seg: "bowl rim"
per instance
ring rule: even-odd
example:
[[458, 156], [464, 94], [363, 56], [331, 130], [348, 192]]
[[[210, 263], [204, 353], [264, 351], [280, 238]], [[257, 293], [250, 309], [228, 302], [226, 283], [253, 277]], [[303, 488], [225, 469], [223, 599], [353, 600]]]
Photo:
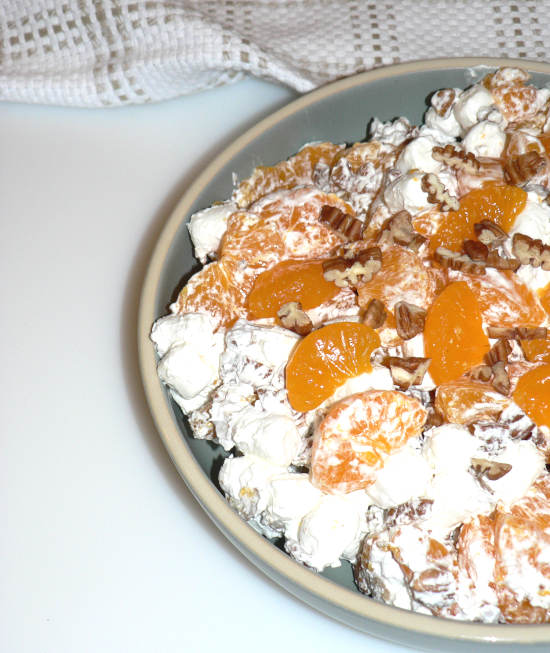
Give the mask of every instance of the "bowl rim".
[[[384, 79], [412, 73], [461, 68], [514, 66], [550, 75], [550, 64], [523, 59], [488, 58], [484, 57], [466, 58], [457, 57], [416, 61], [388, 66], [361, 73], [327, 84], [300, 97], [272, 113], [247, 130], [216, 156], [183, 194], [165, 224], [157, 240], [146, 271], [139, 303], [137, 338], [139, 364], [143, 386], [150, 411], [159, 434], [176, 468], [197, 501], [226, 537], [249, 559], [288, 591], [308, 603], [308, 594], [314, 607], [347, 624], [352, 625], [346, 617], [352, 615], [355, 622], [365, 620], [365, 632], [369, 632], [368, 621], [372, 620], [386, 626], [417, 634], [471, 642], [502, 644], [540, 644], [550, 642], [550, 625], [483, 624], [433, 617], [379, 603], [353, 590], [344, 587], [300, 565], [260, 535], [238, 516], [218, 491], [195, 459], [191, 450], [183, 438], [169, 408], [165, 393], [156, 373], [156, 359], [149, 336], [153, 321], [159, 317], [155, 310], [156, 293], [167, 253], [180, 226], [187, 216], [195, 200], [217, 173], [241, 150], [273, 126], [309, 106], [346, 90]], [[340, 616], [329, 613], [322, 605], [338, 606]]]

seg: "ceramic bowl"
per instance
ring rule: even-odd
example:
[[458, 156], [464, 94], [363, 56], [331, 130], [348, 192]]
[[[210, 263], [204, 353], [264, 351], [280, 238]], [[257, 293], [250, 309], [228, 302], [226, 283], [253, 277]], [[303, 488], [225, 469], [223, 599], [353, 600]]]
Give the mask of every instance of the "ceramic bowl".
[[150, 261], [142, 293], [139, 315], [139, 356], [145, 392], [160, 435], [179, 473], [205, 511], [233, 544], [266, 574], [296, 596], [321, 611], [355, 628], [376, 636], [406, 645], [432, 650], [471, 651], [487, 647], [500, 651], [517, 651], [521, 646], [550, 651], [550, 625], [495, 625], [466, 623], [421, 615], [384, 605], [362, 595], [355, 589], [350, 564], [317, 574], [295, 562], [272, 543], [255, 532], [230, 508], [216, 485], [216, 474], [224, 453], [209, 443], [192, 439], [187, 422], [157, 378], [155, 354], [148, 335], [153, 321], [165, 313], [177, 290], [198, 266], [193, 256], [186, 221], [196, 211], [231, 196], [234, 174], [245, 179], [258, 164], [273, 164], [295, 153], [302, 144], [313, 141], [352, 142], [365, 139], [368, 122], [375, 116], [384, 121], [403, 115], [416, 124], [421, 122], [430, 94], [439, 87], [468, 87], [491, 69], [503, 65], [517, 65], [529, 70], [536, 85], [550, 84], [550, 64], [490, 59], [449, 59], [409, 63], [383, 68], [341, 80], [301, 97], [257, 124], [216, 157], [183, 196], [165, 225]]

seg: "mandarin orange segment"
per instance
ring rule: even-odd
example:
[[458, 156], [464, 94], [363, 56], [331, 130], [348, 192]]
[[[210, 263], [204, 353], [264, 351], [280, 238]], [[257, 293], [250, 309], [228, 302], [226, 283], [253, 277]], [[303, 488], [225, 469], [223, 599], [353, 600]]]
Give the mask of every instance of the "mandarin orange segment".
[[313, 485], [328, 493], [346, 493], [365, 488], [375, 482], [377, 470], [381, 469], [390, 455], [400, 450], [410, 438], [418, 436], [426, 420], [427, 412], [419, 401], [398, 391], [372, 390], [350, 396], [334, 405], [316, 429], [313, 442], [310, 475]]
[[475, 223], [486, 219], [496, 223], [507, 232], [512, 226], [518, 214], [524, 209], [527, 198], [527, 193], [519, 187], [494, 182], [490, 182], [480, 188], [474, 189], [461, 198], [458, 211], [450, 211], [443, 216], [438, 230], [430, 239], [430, 248], [433, 252], [438, 246], [443, 246], [453, 251], [460, 251], [464, 240], [469, 239], [475, 239], [473, 227]]
[[273, 166], [260, 166], [255, 169], [251, 176], [241, 182], [235, 192], [235, 199], [239, 207], [247, 207], [260, 198], [277, 190], [291, 188], [295, 186], [311, 184], [314, 169], [320, 163], [331, 165], [334, 159], [344, 146], [325, 142], [305, 146], [294, 156]]
[[364, 324], [352, 322], [340, 322], [330, 324], [312, 332], [300, 341], [291, 354], [286, 369], [286, 387], [290, 404], [297, 411], [305, 412], [314, 409], [327, 399], [348, 379], [372, 371], [370, 359], [372, 351], [380, 345], [380, 338], [374, 330]]
[[489, 341], [483, 330], [480, 307], [474, 294], [465, 282], [459, 281], [449, 284], [435, 300], [427, 313], [424, 332], [424, 342], [425, 356], [431, 358], [430, 374], [437, 385], [458, 379], [464, 373], [483, 362], [483, 358], [490, 348]]
[[545, 426], [550, 427], [550, 363], [543, 363], [521, 376], [513, 393], [513, 399], [524, 412], [539, 426]]
[[523, 353], [526, 359], [531, 362], [541, 362], [550, 363], [550, 335], [549, 333], [545, 339], [542, 338], [529, 340], [521, 340], [520, 342]]
[[260, 274], [256, 279], [247, 299], [248, 313], [249, 319], [274, 318], [282, 305], [288, 302], [300, 302], [303, 310], [310, 310], [331, 299], [338, 293], [339, 289], [334, 283], [326, 281], [323, 275], [323, 269], [322, 262], [317, 260], [305, 261], [287, 260]]
[[539, 291], [539, 296], [541, 304], [549, 317], [550, 317], [550, 284]]
[[448, 422], [466, 425], [481, 420], [495, 419], [501, 413], [504, 408], [510, 404], [510, 399], [497, 392], [488, 384], [468, 379], [457, 379], [457, 380], [444, 383], [438, 386], [436, 393], [435, 406]]
[[484, 323], [490, 326], [499, 326], [506, 327], [538, 325], [545, 321], [546, 315], [539, 298], [517, 275], [510, 271], [502, 271], [490, 269], [483, 275], [471, 275], [460, 272], [452, 272], [453, 278], [465, 282], [476, 295]]
[[510, 85], [506, 86], [501, 86], [491, 90], [492, 95], [496, 105], [500, 110], [506, 120], [511, 122], [523, 119], [526, 116], [534, 112], [532, 108], [536, 106], [537, 94], [537, 89], [533, 86]]
[[382, 266], [379, 272], [368, 282], [358, 287], [359, 305], [365, 308], [371, 299], [375, 298], [383, 302], [387, 309], [392, 309], [396, 302], [403, 301], [425, 308], [431, 304], [440, 288], [441, 282], [439, 272], [424, 265], [421, 257], [412, 251], [398, 246], [392, 246], [383, 251]]

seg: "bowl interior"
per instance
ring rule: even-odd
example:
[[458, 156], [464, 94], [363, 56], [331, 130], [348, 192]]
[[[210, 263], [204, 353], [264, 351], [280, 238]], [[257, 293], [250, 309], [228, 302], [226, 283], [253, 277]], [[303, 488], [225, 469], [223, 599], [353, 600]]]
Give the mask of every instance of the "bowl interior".
[[[140, 314], [140, 348], [147, 348], [145, 331], [149, 328], [153, 320], [167, 313], [169, 306], [188, 277], [200, 267], [193, 255], [186, 222], [194, 212], [230, 197], [234, 184], [234, 176], [241, 180], [249, 175], [256, 166], [273, 164], [293, 154], [305, 143], [324, 140], [349, 143], [365, 139], [370, 121], [376, 117], [384, 122], [404, 115], [414, 124], [421, 124], [431, 93], [440, 88], [469, 86], [488, 72], [491, 62], [481, 66], [479, 61], [454, 61], [446, 65], [430, 61], [416, 66], [399, 66], [393, 71], [362, 75], [330, 86], [303, 97], [264, 121], [237, 141], [210, 166], [184, 196], [172, 215], [153, 257], [157, 263], [151, 267], [145, 287]], [[208, 442], [192, 439], [188, 423], [164, 390], [166, 405], [181, 437], [207, 477], [217, 488], [217, 473], [224, 456], [222, 448]], [[324, 571], [323, 575], [340, 586], [355, 591], [350, 564], [343, 564], [341, 568]], [[542, 87], [550, 82], [550, 66], [542, 64], [524, 64], [531, 71], [533, 83]], [[142, 352], [142, 370], [145, 378], [153, 373], [149, 363], [145, 364]], [[403, 613], [396, 610], [395, 623], [399, 621]], [[200, 491], [191, 488], [201, 502]], [[543, 638], [550, 642], [550, 630]], [[157, 410], [150, 399], [153, 414]], [[146, 387], [152, 381], [144, 378]]]

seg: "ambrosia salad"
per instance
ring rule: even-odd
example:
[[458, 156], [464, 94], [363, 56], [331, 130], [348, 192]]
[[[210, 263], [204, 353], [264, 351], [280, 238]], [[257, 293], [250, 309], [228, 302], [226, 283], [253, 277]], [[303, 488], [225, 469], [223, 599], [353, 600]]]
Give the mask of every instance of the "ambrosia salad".
[[287, 161], [257, 169], [236, 187], [231, 198], [192, 215], [188, 227], [202, 269], [190, 278], [167, 315], [156, 321], [150, 334], [158, 355], [158, 374], [189, 421], [195, 437], [216, 441], [227, 453], [219, 475], [219, 486], [238, 515], [268, 538], [281, 538], [290, 557], [316, 571], [351, 561], [358, 590], [379, 601], [422, 613], [463, 620], [515, 623], [550, 622], [550, 328], [550, 91], [530, 86], [527, 72], [503, 67], [467, 89], [449, 88], [435, 91], [420, 128], [403, 118], [385, 123], [373, 119], [368, 141], [353, 144], [309, 143]]

